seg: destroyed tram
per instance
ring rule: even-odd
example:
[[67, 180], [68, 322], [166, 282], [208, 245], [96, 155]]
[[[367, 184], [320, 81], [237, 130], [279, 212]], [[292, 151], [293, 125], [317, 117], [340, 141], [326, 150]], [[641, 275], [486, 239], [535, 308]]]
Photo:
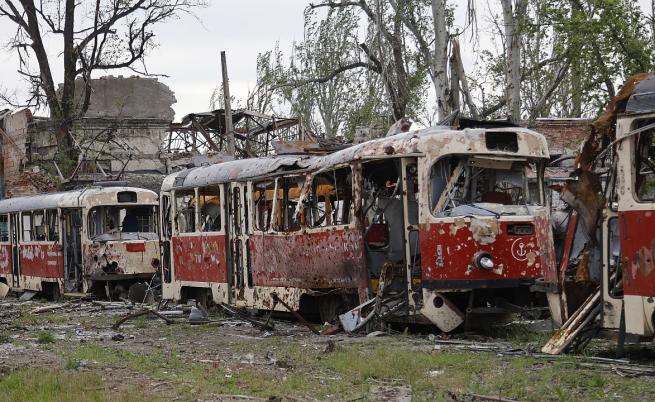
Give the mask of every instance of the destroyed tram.
[[0, 201], [0, 280], [13, 289], [41, 292], [56, 300], [65, 293], [93, 292], [99, 296], [114, 299], [128, 296], [129, 288], [136, 283], [150, 281], [159, 268], [160, 260], [159, 236], [157, 226], [158, 195], [153, 191], [129, 187], [90, 187], [84, 189], [12, 198]]
[[543, 174], [549, 155], [544, 136], [524, 128], [476, 128], [456, 130], [440, 126], [364, 142], [327, 155], [281, 155], [274, 157], [231, 161], [181, 171], [167, 176], [162, 185], [160, 199], [162, 238], [163, 298], [178, 300], [193, 299], [263, 310], [297, 310], [304, 314], [317, 314], [324, 322], [340, 316], [346, 330], [356, 330], [375, 314], [386, 319], [431, 323], [447, 333], [469, 322], [470, 318], [533, 304], [537, 298], [529, 289], [542, 275], [542, 268], [555, 263], [549, 212], [545, 204]]

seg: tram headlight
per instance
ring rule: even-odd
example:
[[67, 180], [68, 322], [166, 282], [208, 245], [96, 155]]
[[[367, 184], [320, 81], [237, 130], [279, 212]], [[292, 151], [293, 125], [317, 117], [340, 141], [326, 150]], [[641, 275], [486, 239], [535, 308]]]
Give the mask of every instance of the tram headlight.
[[476, 267], [482, 269], [486, 270], [490, 270], [494, 268], [494, 263], [493, 258], [491, 254], [486, 252], [478, 252], [474, 257], [474, 262]]

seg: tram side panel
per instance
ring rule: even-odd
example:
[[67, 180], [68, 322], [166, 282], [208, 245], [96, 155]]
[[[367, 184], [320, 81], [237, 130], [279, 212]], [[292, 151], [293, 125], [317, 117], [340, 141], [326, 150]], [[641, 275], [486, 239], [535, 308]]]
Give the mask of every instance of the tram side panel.
[[228, 279], [226, 257], [226, 240], [224, 235], [201, 235], [196, 236], [176, 236], [172, 238], [173, 256], [175, 271], [175, 280], [180, 281], [227, 283]]
[[12, 276], [13, 265], [12, 250], [12, 246], [9, 242], [3, 241], [0, 244], [0, 282], [4, 282], [6, 284], [11, 287], [14, 286]]
[[365, 288], [367, 284], [366, 264], [361, 231], [353, 228], [335, 229], [325, 231], [305, 232], [306, 231], [280, 234], [257, 233], [251, 237], [251, 250], [253, 266], [253, 285], [258, 286], [281, 286], [307, 289], [316, 288], [324, 289], [329, 288]]

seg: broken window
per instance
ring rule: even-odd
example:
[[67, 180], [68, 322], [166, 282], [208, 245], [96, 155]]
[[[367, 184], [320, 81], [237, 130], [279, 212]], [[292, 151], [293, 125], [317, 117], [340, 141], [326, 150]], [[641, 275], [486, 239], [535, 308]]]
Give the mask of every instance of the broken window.
[[352, 194], [352, 172], [350, 167], [346, 167], [317, 174], [313, 177], [310, 195], [307, 201], [306, 214], [306, 223], [308, 227], [321, 227], [346, 224], [350, 222], [351, 216]]
[[200, 214], [201, 232], [217, 232], [221, 231], [221, 208], [220, 187], [207, 187], [198, 189], [200, 205]]
[[[526, 160], [484, 156], [464, 157], [451, 156], [438, 160], [431, 169], [430, 184], [431, 208], [438, 217], [451, 216], [482, 215], [532, 215], [531, 206], [542, 204], [543, 163], [530, 162]], [[530, 191], [529, 176], [536, 174], [538, 184], [531, 186], [534, 190]]]
[[57, 216], [57, 209], [52, 209], [50, 210], [46, 210], [46, 226], [48, 230], [48, 241], [59, 241], [59, 226]]
[[273, 230], [287, 232], [300, 230], [301, 226], [300, 220], [296, 213], [298, 209], [298, 204], [300, 196], [305, 180], [305, 176], [293, 176], [289, 177], [283, 177], [276, 180], [277, 209], [273, 226]]
[[47, 241], [47, 234], [44, 211], [40, 210], [38, 211], [34, 211], [32, 220], [33, 224], [33, 239], [37, 241]]
[[518, 144], [517, 133], [513, 132], [499, 132], [487, 131], [485, 134], [485, 143], [486, 147], [490, 150], [510, 152], [518, 152]]
[[175, 191], [175, 209], [176, 213], [175, 217], [178, 233], [191, 233], [196, 231], [196, 216], [195, 207], [196, 203], [195, 192], [194, 190]]
[[275, 183], [274, 179], [269, 181], [259, 182], [254, 184], [253, 189], [253, 193], [255, 209], [255, 228], [260, 231], [267, 231], [270, 227], [273, 209], [273, 202], [275, 191]]
[[88, 231], [90, 239], [102, 241], [122, 239], [142, 239], [153, 240], [158, 238], [157, 233], [157, 222], [156, 207], [152, 206], [138, 206], [101, 206], [92, 208], [89, 213], [88, 218]]
[[172, 227], [171, 212], [170, 197], [167, 195], [162, 195], [162, 204], [163, 226], [163, 234], [165, 238], [169, 238], [172, 234]]
[[8, 215], [0, 215], [0, 241], [4, 242], [8, 242], [9, 240], [9, 224]]
[[363, 209], [366, 228], [365, 235], [368, 252], [383, 253], [383, 257], [372, 260], [371, 271], [376, 276], [380, 274], [382, 263], [386, 260], [396, 261], [404, 259], [404, 231], [400, 173], [400, 159], [388, 159], [384, 160], [367, 162], [362, 165], [363, 183]]
[[[649, 129], [637, 134], [636, 137], [637, 149], [635, 161], [635, 192], [636, 196], [639, 201], [655, 201], [655, 129]], [[648, 124], [653, 124], [652, 120], [640, 122], [640, 126], [644, 126]]]
[[22, 242], [29, 242], [33, 240], [32, 231], [32, 217], [30, 212], [21, 212], [22, 234]]

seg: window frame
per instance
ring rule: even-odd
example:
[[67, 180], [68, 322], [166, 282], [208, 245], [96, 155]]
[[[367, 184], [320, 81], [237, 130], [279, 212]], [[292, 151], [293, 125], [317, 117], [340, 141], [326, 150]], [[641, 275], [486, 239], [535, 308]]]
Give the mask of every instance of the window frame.
[[[195, 188], [196, 200], [196, 207], [197, 223], [195, 232], [184, 232], [187, 233], [198, 233], [212, 235], [221, 234], [225, 234], [225, 230], [227, 222], [226, 221], [228, 217], [225, 213], [224, 185], [222, 184], [216, 184]], [[214, 190], [218, 187], [218, 191], [220, 218], [220, 225], [219, 230], [214, 230], [206, 231], [202, 230], [202, 209], [200, 206], [200, 198], [202, 189], [210, 189]]]
[[3, 233], [0, 226], [0, 244], [11, 244], [11, 226], [10, 228], [11, 223], [10, 218], [10, 214], [8, 213], [4, 213], [6, 214], [0, 214], [0, 219], [5, 216], [6, 220], [6, 234], [7, 240], [2, 240], [3, 236], [2, 235]]
[[[315, 231], [328, 230], [336, 228], [344, 228], [349, 226], [354, 223], [355, 219], [354, 211], [355, 209], [355, 201], [354, 178], [355, 170], [352, 165], [348, 164], [334, 165], [328, 169], [323, 169], [319, 171], [311, 173], [307, 178], [303, 191], [304, 197], [301, 195], [302, 206], [301, 207], [301, 212], [303, 216], [303, 227], [310, 231]], [[343, 169], [348, 169], [351, 178], [350, 185], [350, 202], [347, 215], [348, 219], [347, 223], [334, 223], [334, 210], [330, 206], [330, 224], [318, 226], [310, 226], [308, 223], [308, 210], [311, 214], [311, 209], [309, 203], [314, 191], [315, 181], [320, 175], [332, 172], [333, 173]], [[343, 202], [343, 199], [338, 197], [337, 191], [337, 199]], [[336, 188], [338, 183], [331, 183]], [[326, 222], [328, 217], [325, 217]], [[326, 201], [323, 202], [327, 205]], [[327, 207], [325, 212], [327, 213]]]
[[[173, 236], [196, 236], [202, 233], [198, 229], [199, 216], [198, 199], [198, 190], [197, 186], [192, 188], [184, 188], [176, 189], [171, 192], [172, 203], [171, 204], [173, 208]], [[178, 213], [177, 206], [177, 201], [178, 193], [187, 193], [193, 191], [194, 197], [196, 201], [194, 204], [194, 230], [182, 232], [179, 230], [179, 226], [177, 217]]]
[[[32, 211], [31, 210], [27, 211], [22, 211], [19, 213], [20, 225], [20, 243], [31, 243], [36, 241], [33, 238], [32, 227], [33, 223], [32, 215]], [[26, 217], [29, 216], [29, 229], [27, 230], [30, 234], [29, 240], [25, 240], [25, 221], [24, 217]]]
[[[626, 158], [626, 163], [630, 164], [631, 178], [631, 191], [634, 202], [641, 204], [655, 204], [655, 193], [652, 200], [644, 199], [639, 196], [638, 192], [637, 179], [639, 175], [637, 168], [637, 157], [639, 150], [639, 140], [642, 134], [648, 134], [651, 138], [651, 146], [655, 147], [654, 143], [655, 141], [655, 127], [633, 136], [635, 137], [631, 139], [631, 154], [635, 156], [632, 163], [630, 158]], [[637, 125], [642, 122], [647, 124], [651, 123], [655, 123], [655, 117], [648, 117], [646, 118], [634, 120], [631, 125], [631, 130], [637, 129]], [[655, 177], [655, 171], [651, 174]]]
[[[429, 164], [427, 174], [427, 198], [430, 217], [441, 219], [446, 219], [438, 215], [443, 209], [443, 204], [439, 209], [439, 201], [441, 201], [441, 193], [436, 201], [433, 198], [433, 186], [432, 173], [435, 166], [443, 160], [453, 158], [457, 158], [458, 160], [446, 182], [444, 189], [445, 192], [458, 169], [462, 166], [461, 170], [458, 174], [458, 178], [467, 168], [467, 164], [465, 160], [478, 156], [487, 157], [498, 157], [498, 159], [514, 162], [520, 162], [525, 164], [524, 169], [533, 164], [536, 168], [536, 177], [538, 190], [538, 194], [533, 196], [530, 191], [529, 179], [526, 172], [525, 178], [525, 182], [522, 189], [526, 198], [538, 197], [539, 201], [536, 205], [542, 207], [546, 207], [545, 180], [544, 174], [546, 165], [545, 161], [539, 158], [521, 157], [517, 157], [525, 160], [519, 160], [516, 156], [480, 154], [445, 154], [433, 159], [432, 163]], [[494, 168], [485, 168], [489, 170]]]

